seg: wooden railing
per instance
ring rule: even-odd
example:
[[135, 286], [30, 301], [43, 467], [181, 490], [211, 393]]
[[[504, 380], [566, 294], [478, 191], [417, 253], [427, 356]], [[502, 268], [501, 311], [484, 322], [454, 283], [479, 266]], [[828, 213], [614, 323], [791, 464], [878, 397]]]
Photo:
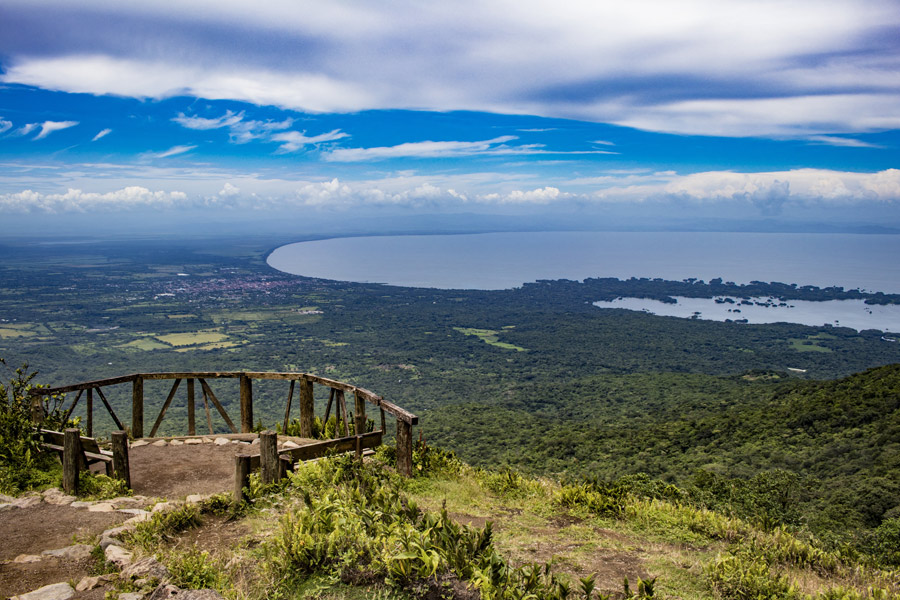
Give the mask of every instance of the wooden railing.
[[[131, 436], [136, 439], [144, 437], [144, 382], [154, 380], [175, 380], [152, 426], [148, 437], [154, 437], [176, 395], [182, 381], [186, 379], [187, 397], [188, 435], [196, 435], [195, 410], [196, 381], [200, 384], [202, 399], [209, 431], [213, 433], [210, 403], [215, 408], [233, 433], [251, 433], [253, 428], [253, 380], [281, 380], [290, 382], [285, 405], [284, 430], [288, 428], [295, 391], [299, 387], [298, 399], [300, 430], [300, 437], [312, 437], [315, 405], [314, 384], [329, 387], [329, 396], [325, 414], [325, 421], [329, 419], [332, 408], [344, 437], [349, 435], [348, 415], [345, 394], [352, 394], [354, 401], [354, 428], [356, 433], [365, 433], [367, 421], [367, 403], [379, 409], [380, 417], [380, 432], [384, 434], [387, 413], [396, 418], [398, 471], [409, 476], [412, 470], [412, 426], [419, 424], [417, 416], [364, 388], [311, 374], [295, 372], [269, 372], [235, 371], [231, 372], [196, 372], [140, 373], [79, 383], [62, 387], [36, 389], [31, 392], [34, 400], [33, 411], [41, 411], [40, 397], [78, 392], [65, 414], [69, 418], [82, 397], [86, 397], [86, 430], [89, 437], [93, 435], [94, 399], [95, 392], [119, 430], [126, 429], [102, 391], [105, 387], [131, 383]], [[239, 379], [240, 431], [236, 426], [207, 382], [208, 379]]]

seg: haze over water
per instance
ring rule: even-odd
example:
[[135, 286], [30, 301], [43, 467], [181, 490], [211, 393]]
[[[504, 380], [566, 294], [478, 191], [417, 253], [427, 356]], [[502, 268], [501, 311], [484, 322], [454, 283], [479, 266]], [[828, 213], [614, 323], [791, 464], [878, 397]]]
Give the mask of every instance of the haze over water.
[[507, 289], [541, 279], [584, 279], [590, 277], [643, 277], [681, 280], [692, 277], [707, 280], [718, 277], [738, 283], [757, 281], [792, 283], [822, 287], [835, 286], [900, 294], [900, 235], [652, 232], [530, 232], [484, 234], [340, 238], [292, 244], [276, 249], [267, 259], [271, 267], [293, 274], [343, 281], [387, 283], [391, 285], [448, 289]]

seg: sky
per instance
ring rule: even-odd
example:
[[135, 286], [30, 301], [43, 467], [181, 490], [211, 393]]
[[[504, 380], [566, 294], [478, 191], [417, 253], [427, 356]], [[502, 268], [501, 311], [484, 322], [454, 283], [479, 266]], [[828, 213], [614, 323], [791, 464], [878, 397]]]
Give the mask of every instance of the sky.
[[221, 226], [272, 223], [288, 228], [321, 221], [389, 223], [400, 217], [499, 222], [486, 216], [566, 227], [900, 228], [900, 0], [651, 0], [550, 3], [527, 1], [386, 2], [212, 1], [5, 0], [0, 7], [0, 216], [17, 231], [107, 222], [163, 229], [178, 218]]

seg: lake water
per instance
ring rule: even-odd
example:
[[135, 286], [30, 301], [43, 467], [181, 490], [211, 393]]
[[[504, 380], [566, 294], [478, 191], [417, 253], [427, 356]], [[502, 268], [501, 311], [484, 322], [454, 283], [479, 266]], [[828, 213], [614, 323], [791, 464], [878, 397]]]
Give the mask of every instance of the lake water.
[[448, 289], [507, 289], [540, 279], [582, 279], [589, 277], [657, 277], [672, 280], [721, 278], [733, 282], [772, 281], [826, 287], [834, 285], [900, 294], [900, 235], [631, 232], [532, 232], [459, 235], [399, 236], [341, 238], [292, 244], [275, 249], [267, 260], [272, 267], [290, 273], [333, 280], [386, 283], [391, 285]]
[[867, 305], [861, 300], [840, 300], [820, 302], [788, 300], [783, 307], [778, 299], [770, 298], [752, 298], [742, 304], [742, 298], [729, 297], [733, 303], [723, 302], [724, 296], [717, 299], [676, 297], [677, 304], [665, 303], [657, 300], [634, 298], [621, 298], [611, 301], [594, 302], [595, 306], [602, 308], [620, 308], [651, 313], [655, 315], [723, 321], [728, 320], [745, 320], [749, 323], [765, 323], [788, 322], [816, 326], [829, 325], [852, 328], [857, 330], [872, 329], [891, 332], [900, 332], [900, 306]]

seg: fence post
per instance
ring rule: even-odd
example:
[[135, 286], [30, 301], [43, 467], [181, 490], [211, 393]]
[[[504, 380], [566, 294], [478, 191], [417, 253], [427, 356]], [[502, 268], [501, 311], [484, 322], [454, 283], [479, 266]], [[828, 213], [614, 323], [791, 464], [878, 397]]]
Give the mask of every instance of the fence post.
[[195, 422], [195, 382], [193, 378], [187, 378], [187, 401], [188, 423], [188, 435], [192, 436], [196, 435]]
[[71, 495], [76, 495], [79, 481], [79, 473], [81, 466], [81, 457], [82, 451], [80, 437], [80, 430], [76, 428], [67, 428], [64, 433], [63, 470], [63, 488], [65, 492]]
[[262, 482], [266, 484], [275, 483], [280, 480], [280, 468], [277, 450], [277, 435], [275, 431], [267, 430], [259, 433], [260, 445], [260, 460], [261, 476]]
[[35, 394], [31, 396], [31, 416], [33, 424], [41, 424], [46, 416], [46, 414], [40, 395]]
[[88, 388], [87, 392], [86, 409], [86, 423], [87, 437], [93, 437], [93, 388]]
[[412, 426], [408, 423], [398, 418], [397, 423], [396, 451], [397, 459], [397, 468], [400, 473], [405, 476], [412, 476]]
[[314, 398], [313, 381], [306, 379], [301, 379], [300, 382], [300, 437], [313, 438], [314, 409]]
[[366, 406], [366, 402], [357, 389], [354, 391], [355, 405], [355, 434], [360, 435], [366, 433], [367, 423]]
[[111, 441], [113, 456], [113, 472], [115, 477], [123, 481], [128, 488], [131, 488], [130, 469], [128, 451], [128, 440], [126, 431], [119, 431], [111, 432]]
[[252, 385], [252, 379], [245, 374], [240, 374], [240, 401], [241, 423], [241, 433], [251, 433], [253, 429], [253, 408]]
[[240, 454], [235, 456], [235, 475], [234, 502], [237, 506], [244, 500], [243, 491], [249, 485], [250, 465], [251, 459], [250, 455]]
[[143, 377], [137, 375], [133, 381], [132, 398], [132, 435], [135, 440], [143, 437], [143, 422], [144, 394]]

